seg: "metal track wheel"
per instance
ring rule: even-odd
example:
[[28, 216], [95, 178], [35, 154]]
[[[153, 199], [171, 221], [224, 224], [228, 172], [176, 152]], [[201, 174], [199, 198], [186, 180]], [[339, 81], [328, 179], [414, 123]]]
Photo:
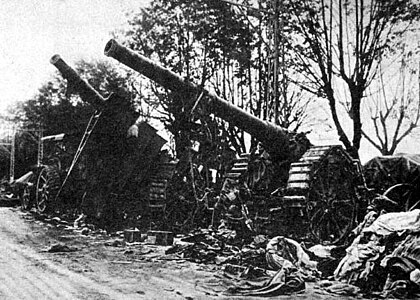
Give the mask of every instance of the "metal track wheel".
[[338, 243], [343, 240], [352, 229], [356, 213], [357, 197], [352, 182], [351, 173], [345, 175], [342, 169], [328, 172], [328, 168], [320, 170], [313, 179], [312, 185], [310, 190], [306, 209], [311, 232], [317, 241], [329, 244]]
[[298, 162], [291, 164], [287, 189], [287, 194], [284, 198], [286, 207], [291, 207], [300, 208], [307, 219], [309, 233], [311, 234], [315, 242], [326, 244], [334, 244], [339, 243], [345, 239], [353, 226], [356, 215], [358, 202], [357, 186], [355, 178], [360, 175], [355, 167], [354, 161], [341, 146], [336, 146], [314, 146], [309, 149]]

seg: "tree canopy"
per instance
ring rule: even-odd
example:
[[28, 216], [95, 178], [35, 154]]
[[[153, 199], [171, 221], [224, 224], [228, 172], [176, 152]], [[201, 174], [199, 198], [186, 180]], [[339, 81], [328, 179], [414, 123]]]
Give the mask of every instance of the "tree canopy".
[[[405, 0], [382, 1], [376, 0], [366, 1], [362, 0], [350, 1], [345, 0], [333, 1], [289, 1], [292, 18], [289, 23], [294, 27], [290, 42], [294, 47], [297, 60], [293, 67], [297, 69], [303, 76], [297, 80], [303, 88], [320, 97], [327, 99], [335, 126], [340, 140], [353, 155], [358, 158], [358, 152], [362, 135], [362, 127], [361, 104], [366, 96], [366, 90], [378, 73], [378, 68], [381, 57], [392, 50], [396, 45], [392, 42], [395, 37], [404, 33], [410, 25], [419, 15], [419, 5], [415, 1]], [[337, 107], [340, 101], [346, 104], [352, 124], [352, 134], [348, 134], [343, 127], [343, 122]]]
[[[294, 131], [301, 130], [302, 124], [311, 119], [307, 112], [308, 104], [314, 100], [329, 104], [330, 116], [340, 140], [353, 156], [357, 157], [362, 135], [369, 139], [372, 135], [368, 127], [363, 128], [362, 104], [374, 102], [366, 91], [381, 74], [380, 63], [386, 57], [391, 59], [401, 53], [402, 38], [419, 16], [419, 4], [412, 0], [381, 1], [377, 0], [301, 1], [290, 0], [278, 2], [278, 11], [273, 11], [274, 1], [263, 0], [255, 1], [228, 1], [183, 0], [167, 1], [154, 0], [146, 7], [128, 16], [128, 29], [118, 36], [128, 47], [141, 53], [195, 83], [214, 91], [223, 98], [258, 117], [280, 125]], [[142, 80], [130, 71], [123, 73], [104, 61], [90, 62], [81, 61], [76, 64], [77, 72], [105, 97], [115, 92], [131, 99], [146, 118], [153, 115], [161, 120], [175, 137], [178, 153], [191, 146], [191, 139], [203, 144], [219, 143], [224, 150], [233, 147], [238, 152], [246, 152], [244, 134], [232, 124], [227, 124], [200, 105], [200, 95], [181, 95], [167, 91], [149, 82]], [[20, 104], [14, 112], [14, 120], [26, 128], [44, 128], [45, 134], [82, 130], [94, 109], [81, 101], [59, 76], [55, 76], [41, 87], [34, 98]], [[281, 81], [277, 98], [271, 98], [273, 73], [279, 75], [273, 79]], [[270, 70], [273, 54], [280, 50], [280, 65], [277, 70]], [[345, 126], [348, 119], [352, 125], [350, 129]], [[396, 114], [392, 105], [390, 115]], [[274, 24], [281, 26], [275, 30]]]
[[[91, 117], [96, 110], [92, 106], [83, 102], [78, 95], [76, 91], [72, 89], [72, 85], [67, 83], [57, 72], [50, 80], [41, 86], [33, 98], [27, 100], [19, 103], [17, 107], [11, 109], [10, 115], [12, 116], [10, 121], [17, 125], [18, 133], [16, 140], [16, 164], [17, 174], [21, 174], [27, 170], [30, 165], [36, 164], [37, 152], [37, 145], [40, 133], [44, 136], [59, 134], [63, 133], [70, 134], [77, 136], [82, 136]], [[75, 70], [81, 77], [88, 81], [90, 85], [106, 98], [113, 93], [132, 100], [132, 102], [139, 101], [141, 95], [128, 84], [127, 75], [123, 73], [108, 63], [103, 61], [97, 61], [89, 62], [81, 60], [76, 63]]]
[[[42, 129], [45, 135], [62, 133], [63, 132], [83, 132], [88, 121], [95, 109], [82, 101], [75, 90], [57, 73], [53, 78], [41, 86], [33, 98], [22, 102], [12, 111], [14, 117], [13, 121], [18, 124], [23, 129], [34, 129], [38, 130]], [[127, 84], [126, 76], [106, 62], [102, 61], [89, 62], [81, 60], [76, 63], [75, 70], [81, 77], [88, 81], [90, 85], [106, 98], [111, 94], [115, 93], [133, 100], [139, 97], [136, 91], [133, 91]]]

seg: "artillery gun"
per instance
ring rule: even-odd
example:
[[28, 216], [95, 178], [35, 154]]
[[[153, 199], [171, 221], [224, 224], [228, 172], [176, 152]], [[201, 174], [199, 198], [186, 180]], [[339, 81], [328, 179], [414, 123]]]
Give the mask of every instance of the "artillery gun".
[[[255, 203], [260, 201], [262, 196], [264, 205], [271, 204], [266, 208], [267, 214], [267, 219], [277, 231], [286, 230], [289, 234], [295, 231], [303, 231], [316, 242], [333, 243], [343, 241], [354, 225], [357, 216], [358, 210], [363, 204], [359, 196], [360, 189], [364, 187], [364, 183], [359, 161], [353, 159], [340, 145], [312, 146], [305, 135], [293, 133], [282, 127], [263, 121], [233, 105], [208, 90], [186, 81], [176, 74], [145, 57], [121, 45], [114, 40], [110, 40], [105, 47], [105, 55], [113, 58], [173, 92], [182, 94], [186, 98], [190, 97], [192, 105], [195, 100], [194, 95], [204, 94], [199, 104], [206, 106], [207, 111], [248, 133], [260, 142], [269, 154], [274, 173], [270, 184], [265, 185], [264, 193], [252, 191], [250, 200]], [[249, 154], [241, 154], [232, 168], [225, 176], [227, 180], [231, 180], [253, 182], [251, 188], [258, 186], [258, 179], [262, 176], [261, 172], [267, 165], [260, 159], [255, 160]]]
[[[84, 212], [98, 220], [103, 227], [112, 227], [119, 217], [124, 214], [133, 215], [137, 212], [142, 210], [141, 201], [149, 191], [150, 181], [159, 177], [154, 175], [172, 167], [173, 164], [167, 156], [161, 155], [160, 151], [166, 140], [157, 134], [157, 130], [145, 122], [137, 122], [138, 115], [126, 98], [113, 94], [108, 97], [104, 98], [57, 55], [51, 57], [51, 63], [57, 68], [68, 83], [81, 97], [83, 101], [91, 105], [95, 111], [84, 133], [73, 135], [73, 141], [69, 144], [68, 134], [55, 135], [43, 138], [43, 142], [51, 142], [64, 144], [61, 148], [69, 150], [70, 144], [76, 149], [68, 152], [66, 161], [61, 154], [51, 156], [46, 160], [34, 171], [21, 180], [26, 183], [21, 194], [22, 206], [28, 210], [33, 202], [39, 212], [53, 211], [60, 207], [64, 199], [70, 199], [69, 207], [74, 208], [82, 206]], [[125, 211], [117, 206], [124, 201]], [[72, 171], [81, 175], [70, 176]], [[52, 151], [44, 151], [50, 155]], [[75, 143], [75, 139], [81, 142]]]
[[[14, 183], [19, 190], [18, 194], [20, 198], [21, 204], [23, 210], [28, 210], [35, 206], [36, 210], [41, 213], [48, 211], [52, 205], [48, 205], [54, 198], [60, 188], [64, 168], [66, 164], [65, 161], [71, 156], [65, 150], [64, 142], [70, 139], [63, 134], [59, 134], [44, 137], [40, 137], [38, 148], [38, 164], [32, 167], [30, 171], [15, 181]], [[47, 155], [44, 155], [44, 150], [48, 149]], [[61, 153], [57, 155], [59, 151]]]

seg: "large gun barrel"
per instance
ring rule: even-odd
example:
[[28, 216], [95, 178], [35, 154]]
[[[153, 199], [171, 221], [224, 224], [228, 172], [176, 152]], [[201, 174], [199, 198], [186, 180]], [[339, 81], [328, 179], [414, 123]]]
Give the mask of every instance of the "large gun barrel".
[[65, 79], [67, 79], [69, 85], [72, 85], [79, 94], [83, 101], [93, 105], [97, 109], [102, 107], [106, 100], [87, 82], [80, 77], [75, 70], [70, 67], [59, 55], [55, 55], [49, 60], [60, 72]]
[[203, 93], [206, 97], [208, 103], [205, 103], [216, 116], [245, 131], [262, 143], [269, 152], [283, 159], [288, 159], [291, 155], [289, 147], [289, 142], [290, 136], [288, 131], [281, 127], [262, 120], [249, 113], [244, 111], [213, 93], [194, 84], [194, 83], [183, 80], [182, 77], [163, 67], [155, 63], [149, 59], [121, 45], [112, 39], [106, 44], [104, 54], [115, 59], [166, 88], [176, 92], [189, 94], [194, 91], [196, 94]]

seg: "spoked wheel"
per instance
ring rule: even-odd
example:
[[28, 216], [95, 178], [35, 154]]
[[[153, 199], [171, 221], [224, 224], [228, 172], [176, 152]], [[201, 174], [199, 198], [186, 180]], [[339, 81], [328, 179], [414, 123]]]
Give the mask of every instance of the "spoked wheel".
[[403, 183], [401, 184], [397, 184], [389, 188], [384, 192], [383, 196], [391, 200], [397, 207], [397, 208], [401, 209], [406, 212], [411, 211], [414, 209], [420, 208], [420, 198], [416, 197], [415, 190], [415, 186], [410, 184]]
[[36, 204], [38, 212], [42, 213], [47, 211], [51, 209], [51, 205], [58, 191], [59, 187], [60, 179], [56, 168], [48, 166], [41, 169], [39, 173], [36, 185]]
[[25, 210], [30, 210], [31, 206], [32, 208], [32, 203], [30, 195], [30, 189], [28, 185], [25, 185], [19, 197], [20, 199], [21, 206], [22, 210], [27, 211]]
[[355, 219], [357, 207], [357, 199], [356, 188], [353, 183], [352, 174], [351, 170], [346, 170], [345, 166], [324, 164], [316, 172], [311, 183], [306, 209], [310, 230], [317, 243], [334, 244], [342, 242], [345, 239], [352, 228]]

